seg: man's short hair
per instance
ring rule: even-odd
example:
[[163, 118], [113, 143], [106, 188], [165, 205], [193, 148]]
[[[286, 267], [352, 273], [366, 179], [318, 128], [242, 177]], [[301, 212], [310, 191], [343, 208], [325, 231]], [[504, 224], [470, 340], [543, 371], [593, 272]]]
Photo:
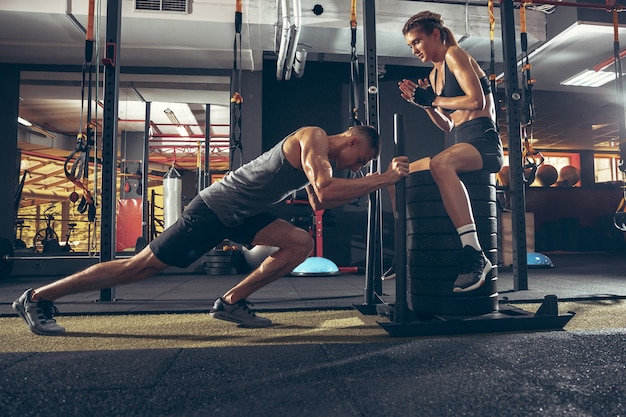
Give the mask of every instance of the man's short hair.
[[377, 129], [372, 126], [366, 125], [359, 125], [353, 126], [348, 131], [354, 132], [360, 137], [367, 140], [371, 146], [374, 151], [374, 158], [377, 158], [380, 154], [380, 137], [378, 133]]

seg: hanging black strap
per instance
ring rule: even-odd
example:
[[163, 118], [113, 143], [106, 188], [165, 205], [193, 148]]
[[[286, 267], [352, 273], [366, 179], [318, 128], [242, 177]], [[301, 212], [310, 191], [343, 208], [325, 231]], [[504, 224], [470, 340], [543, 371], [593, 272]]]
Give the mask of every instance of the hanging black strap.
[[351, 29], [351, 60], [350, 65], [351, 69], [350, 78], [350, 98], [349, 102], [350, 108], [350, 117], [349, 126], [351, 127], [361, 125], [363, 124], [359, 119], [358, 113], [359, 109], [359, 64], [356, 45], [357, 35], [356, 1], [357, 0], [352, 0], [351, 5], [351, 19], [350, 23]]
[[490, 74], [489, 76], [491, 89], [496, 109], [495, 114], [495, 123], [499, 130], [498, 119], [498, 105], [497, 98], [495, 64], [496, 66], [495, 55], [495, 44], [494, 40], [495, 36], [495, 27], [496, 23], [494, 11], [494, 4], [493, 0], [489, 0], [488, 3], [489, 18], [490, 34]]
[[242, 0], [236, 0], [235, 23], [235, 34], [233, 48], [233, 70], [231, 80], [231, 112], [230, 135], [229, 169], [234, 170], [234, 155], [238, 152], [242, 160], [243, 157], [242, 152], [242, 141], [241, 137], [242, 131], [242, 123], [241, 119], [243, 98], [240, 92], [241, 86], [242, 70], [239, 65], [241, 58], [241, 40], [242, 18]]
[[[94, 199], [89, 189], [89, 160], [94, 141], [95, 126], [92, 121], [92, 105], [93, 73], [95, 69], [92, 63], [93, 59], [94, 39], [93, 30], [94, 26], [95, 0], [89, 0], [88, 24], [86, 33], [85, 50], [85, 58], [82, 69], [81, 94], [81, 119], [79, 125], [80, 132], [77, 136], [77, 141], [75, 150], [66, 158], [64, 165], [65, 177], [82, 190], [83, 196], [77, 208], [81, 214], [87, 212], [89, 221], [95, 221], [95, 216], [96, 212]], [[82, 133], [83, 125], [83, 113], [86, 102], [87, 110], [85, 128], [85, 133]], [[87, 97], [85, 101], [85, 91], [87, 91]]]
[[524, 141], [523, 161], [524, 175], [524, 182], [529, 185], [534, 181], [538, 167], [543, 164], [544, 158], [542, 154], [534, 149], [532, 144], [533, 134], [533, 125], [536, 118], [533, 94], [532, 90], [535, 82], [531, 75], [531, 70], [532, 66], [529, 61], [528, 52], [528, 44], [526, 28], [526, 7], [523, 3], [520, 7], [520, 38], [522, 57], [522, 69], [524, 85], [522, 92], [523, 92], [522, 124], [521, 128]]
[[531, 126], [535, 120], [535, 110], [532, 90], [535, 82], [531, 75], [531, 70], [532, 66], [529, 61], [528, 52], [528, 44], [526, 28], [526, 8], [523, 3], [520, 7], [520, 28], [521, 30], [520, 37], [522, 56], [524, 87], [523, 91], [524, 97], [524, 104], [522, 117], [523, 123], [527, 126]]

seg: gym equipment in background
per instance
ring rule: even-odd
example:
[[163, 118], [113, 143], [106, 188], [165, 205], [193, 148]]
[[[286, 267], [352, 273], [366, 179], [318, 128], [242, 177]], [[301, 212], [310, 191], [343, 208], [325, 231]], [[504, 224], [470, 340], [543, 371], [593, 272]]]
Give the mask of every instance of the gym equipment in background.
[[527, 259], [528, 267], [537, 268], [550, 268], [554, 267], [553, 263], [549, 257], [543, 254], [534, 252], [527, 252]]
[[322, 276], [337, 275], [341, 273], [339, 267], [331, 260], [323, 257], [323, 216], [324, 210], [316, 210], [314, 213], [314, 228], [315, 250], [315, 256], [310, 257], [308, 258], [294, 269], [291, 274], [297, 276]]

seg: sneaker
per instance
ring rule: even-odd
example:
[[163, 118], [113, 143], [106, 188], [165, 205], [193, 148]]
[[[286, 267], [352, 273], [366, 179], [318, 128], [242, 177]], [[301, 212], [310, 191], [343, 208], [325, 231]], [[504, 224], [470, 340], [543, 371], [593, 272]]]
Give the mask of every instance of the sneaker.
[[32, 289], [27, 289], [18, 299], [13, 302], [12, 307], [26, 322], [32, 332], [39, 335], [59, 335], [65, 333], [65, 329], [57, 324], [54, 315], [58, 314], [58, 310], [54, 304], [50, 301], [41, 300], [37, 302], [31, 301]]
[[382, 274], [381, 279], [382, 280], [384, 281], [388, 280], [392, 280], [396, 278], [395, 265], [395, 258], [394, 258], [390, 267]]
[[470, 246], [463, 246], [462, 261], [459, 274], [454, 284], [453, 292], [466, 292], [475, 290], [482, 286], [485, 281], [486, 276], [492, 268], [492, 264], [487, 258], [482, 251], [479, 251]]
[[248, 306], [250, 304], [245, 300], [241, 300], [233, 304], [226, 303], [220, 296], [215, 302], [210, 311], [210, 316], [217, 319], [238, 323], [240, 327], [258, 328], [271, 326], [272, 322], [271, 320], [257, 316]]

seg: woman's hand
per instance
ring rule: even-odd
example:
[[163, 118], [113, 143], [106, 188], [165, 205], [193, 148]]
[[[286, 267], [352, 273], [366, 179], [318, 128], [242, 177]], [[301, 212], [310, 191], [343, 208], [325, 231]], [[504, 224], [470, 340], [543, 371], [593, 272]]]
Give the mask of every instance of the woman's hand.
[[399, 88], [401, 92], [401, 97], [410, 103], [422, 108], [429, 108], [433, 106], [432, 104], [436, 96], [427, 79], [421, 79], [416, 83], [410, 80], [403, 79], [399, 84]]

